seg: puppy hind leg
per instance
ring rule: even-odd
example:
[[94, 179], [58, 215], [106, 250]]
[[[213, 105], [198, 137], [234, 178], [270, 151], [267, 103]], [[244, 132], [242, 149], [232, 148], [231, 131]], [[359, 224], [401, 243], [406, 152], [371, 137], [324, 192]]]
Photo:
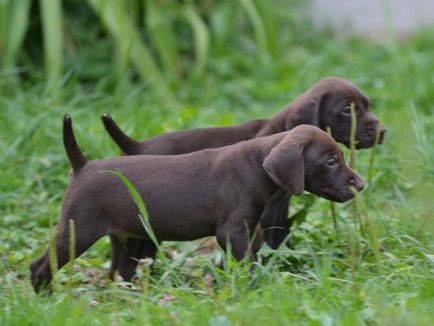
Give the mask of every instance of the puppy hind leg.
[[114, 235], [110, 235], [111, 251], [111, 264], [109, 274], [110, 280], [114, 280], [116, 272], [117, 270], [118, 272], [119, 265], [125, 250], [123, 245], [119, 239], [115, 236]]
[[157, 249], [154, 243], [150, 240], [146, 240], [131, 238], [129, 238], [126, 243], [125, 250], [119, 262], [119, 274], [124, 280], [129, 282], [133, 279], [136, 274], [136, 270], [138, 263], [139, 259], [150, 258], [155, 259], [156, 251]]

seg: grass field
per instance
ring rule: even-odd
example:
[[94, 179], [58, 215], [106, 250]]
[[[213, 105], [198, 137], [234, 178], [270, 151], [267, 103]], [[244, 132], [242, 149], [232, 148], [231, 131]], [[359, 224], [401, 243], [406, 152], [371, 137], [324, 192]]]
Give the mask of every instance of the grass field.
[[[45, 84], [36, 77], [14, 87], [6, 82], [6, 73], [0, 76], [0, 308], [0, 325], [119, 325], [123, 324], [188, 325], [276, 325], [293, 324], [326, 325], [434, 325], [434, 285], [433, 197], [434, 190], [434, 32], [422, 32], [403, 44], [391, 42], [375, 44], [359, 39], [338, 41], [327, 35], [306, 35], [302, 41], [291, 35], [282, 40], [283, 54], [269, 61], [236, 53], [211, 55], [208, 71], [200, 81], [190, 80], [173, 88], [174, 104], [164, 104], [141, 83], [121, 85], [109, 92], [110, 75], [91, 85], [76, 82], [73, 77], [63, 83], [61, 94], [55, 96], [45, 90]], [[256, 118], [269, 117], [325, 75], [336, 75], [349, 79], [373, 100], [372, 109], [388, 129], [385, 144], [377, 148], [371, 185], [358, 197], [357, 208], [363, 225], [372, 221], [379, 241], [373, 242], [368, 229], [355, 229], [351, 203], [337, 205], [339, 231], [336, 239], [328, 201], [318, 198], [308, 210], [307, 218], [295, 226], [291, 238], [293, 248], [274, 251], [264, 247], [256, 270], [249, 274], [249, 267], [228, 261], [218, 249], [205, 253], [200, 250], [201, 242], [164, 244], [170, 265], [157, 261], [155, 273], [151, 275], [145, 263], [140, 266], [138, 281], [132, 286], [121, 282], [110, 283], [107, 276], [110, 254], [108, 239], [101, 240], [75, 262], [73, 274], [64, 267], [56, 277], [54, 294], [49, 297], [37, 297], [30, 286], [28, 265], [41, 253], [49, 238], [50, 225], [57, 223], [63, 192], [68, 182], [69, 166], [62, 146], [61, 129], [63, 113], [72, 115], [79, 144], [90, 160], [119, 155], [118, 151], [104, 131], [99, 117], [102, 112], [108, 111], [130, 135], [141, 139], [168, 131], [205, 126], [229, 125]], [[371, 150], [357, 152], [357, 171], [367, 180]], [[296, 213], [311, 201], [311, 196], [304, 195], [292, 201], [291, 214]], [[373, 249], [378, 244], [381, 258], [376, 261]], [[227, 265], [224, 270], [215, 267], [222, 261]], [[356, 252], [351, 252], [351, 236]]]

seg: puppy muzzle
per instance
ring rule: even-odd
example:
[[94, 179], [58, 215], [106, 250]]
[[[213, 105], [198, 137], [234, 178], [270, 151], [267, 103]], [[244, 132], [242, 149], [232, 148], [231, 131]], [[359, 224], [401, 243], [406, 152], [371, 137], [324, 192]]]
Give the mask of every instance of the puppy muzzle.
[[375, 143], [377, 135], [377, 128], [378, 128], [379, 137], [378, 140], [378, 144], [383, 144], [385, 137], [386, 129], [381, 126], [377, 126], [379, 127], [374, 128], [370, 128], [363, 130], [356, 140], [356, 147], [357, 149], [373, 147]]

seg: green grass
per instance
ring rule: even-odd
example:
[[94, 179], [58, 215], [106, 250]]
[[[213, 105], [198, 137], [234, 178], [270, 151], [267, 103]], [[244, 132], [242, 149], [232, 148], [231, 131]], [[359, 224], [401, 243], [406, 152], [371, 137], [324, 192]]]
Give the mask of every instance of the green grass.
[[[434, 52], [432, 31], [418, 34], [406, 44], [374, 44], [358, 39], [339, 42], [326, 35], [316, 35], [307, 30], [302, 40], [295, 35], [281, 35], [279, 43], [284, 52], [266, 64], [256, 57], [233, 51], [224, 55], [210, 52], [208, 72], [199, 81], [194, 79], [172, 88], [171, 92], [177, 104], [172, 107], [163, 106], [147, 85], [132, 84], [127, 87], [110, 88], [112, 75], [108, 75], [93, 84], [78, 83], [73, 77], [64, 83], [61, 97], [47, 95], [45, 85], [34, 77], [19, 87], [9, 87], [1, 73], [0, 81], [0, 229], [0, 325], [92, 325], [97, 324], [264, 325], [301, 324], [316, 325], [432, 325], [434, 300], [433, 184], [434, 136]], [[379, 270], [369, 235], [355, 231], [357, 250], [355, 263], [357, 291], [353, 287], [351, 268], [354, 259], [349, 251], [350, 236], [353, 229], [351, 204], [336, 204], [339, 240], [336, 241], [329, 202], [318, 198], [309, 210], [306, 221], [296, 225], [292, 234], [293, 250], [281, 249], [275, 252], [263, 247], [260, 263], [251, 275], [247, 266], [226, 260], [219, 249], [207, 254], [198, 254], [199, 242], [163, 244], [163, 248], [176, 275], [168, 272], [159, 260], [152, 275], [146, 262], [141, 263], [138, 280], [133, 286], [120, 282], [111, 283], [107, 277], [110, 251], [107, 239], [101, 240], [74, 264], [74, 276], [66, 267], [57, 274], [54, 294], [50, 297], [37, 297], [30, 286], [28, 266], [42, 251], [50, 237], [50, 221], [57, 222], [63, 193], [68, 182], [69, 166], [62, 146], [61, 131], [63, 113], [72, 115], [78, 142], [89, 159], [117, 156], [119, 152], [104, 131], [98, 115], [108, 110], [129, 134], [141, 139], [177, 129], [231, 124], [262, 117], [269, 117], [324, 75], [338, 75], [350, 79], [372, 98], [374, 114], [381, 116], [388, 130], [385, 144], [377, 148], [367, 203], [365, 192], [358, 197], [358, 209], [363, 223], [365, 206], [375, 228], [381, 254]], [[367, 180], [371, 151], [357, 151], [357, 171]], [[291, 212], [295, 213], [311, 200], [305, 195], [292, 201]], [[223, 270], [217, 267], [222, 260], [227, 267]]]

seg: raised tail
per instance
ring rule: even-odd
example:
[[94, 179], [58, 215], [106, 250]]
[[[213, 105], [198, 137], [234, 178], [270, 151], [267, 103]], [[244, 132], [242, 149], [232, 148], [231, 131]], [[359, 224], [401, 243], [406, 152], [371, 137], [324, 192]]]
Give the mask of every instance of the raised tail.
[[69, 115], [65, 115], [63, 123], [63, 138], [65, 150], [72, 167], [73, 171], [77, 171], [84, 166], [87, 162], [86, 158], [81, 151], [77, 144], [72, 127], [72, 120]]
[[114, 141], [126, 155], [133, 155], [138, 154], [140, 147], [140, 143], [134, 140], [128, 136], [121, 130], [108, 113], [103, 113], [101, 117], [106, 130]]

